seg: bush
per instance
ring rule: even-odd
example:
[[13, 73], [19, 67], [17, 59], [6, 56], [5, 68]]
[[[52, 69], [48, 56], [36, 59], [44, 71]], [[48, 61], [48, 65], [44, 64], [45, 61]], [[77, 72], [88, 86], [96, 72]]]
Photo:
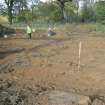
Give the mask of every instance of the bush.
[[81, 14], [79, 16], [81, 21], [84, 22], [88, 22], [95, 21], [95, 16], [93, 7], [89, 6], [88, 8], [86, 5], [86, 8], [85, 6], [81, 12]]

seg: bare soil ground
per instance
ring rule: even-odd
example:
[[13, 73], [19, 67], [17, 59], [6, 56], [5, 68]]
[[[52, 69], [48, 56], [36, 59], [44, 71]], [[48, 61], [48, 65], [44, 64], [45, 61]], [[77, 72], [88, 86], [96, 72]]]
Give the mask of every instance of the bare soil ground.
[[[57, 30], [57, 35], [48, 37], [46, 32], [44, 33], [41, 32], [33, 33], [33, 38], [30, 40], [26, 38], [28, 37], [18, 32], [16, 36], [5, 39], [0, 39], [0, 78], [4, 81], [10, 80], [11, 81], [15, 81], [19, 89], [27, 88], [30, 89], [36, 89], [37, 87], [38, 93], [35, 94], [38, 94], [42, 92], [42, 91], [46, 92], [46, 90], [56, 90], [58, 95], [58, 93], [63, 94], [64, 98], [66, 98], [70, 96], [64, 96], [68, 93], [62, 93], [62, 91], [71, 92], [73, 92], [87, 96], [105, 96], [105, 38], [105, 34], [103, 33], [98, 33], [93, 30], [95, 29], [88, 28], [83, 26], [79, 26], [74, 30], [72, 29], [64, 31], [62, 30]], [[33, 104], [26, 104], [29, 105], [48, 105], [46, 104], [53, 105], [49, 104], [48, 95], [43, 95], [42, 93], [40, 98], [40, 94], [35, 101], [32, 94], [31, 95], [31, 101], [33, 98]], [[80, 40], [82, 42], [81, 63], [79, 72], [78, 69], [78, 52], [79, 48], [78, 48]], [[58, 101], [63, 103], [59, 103], [59, 105], [64, 105], [65, 101], [67, 101], [68, 100], [64, 100], [64, 104], [61, 100]], [[56, 105], [57, 104], [51, 101], [54, 105]], [[25, 92], [28, 94], [30, 93]], [[55, 98], [57, 97], [56, 95]], [[98, 105], [100, 104], [95, 104]]]

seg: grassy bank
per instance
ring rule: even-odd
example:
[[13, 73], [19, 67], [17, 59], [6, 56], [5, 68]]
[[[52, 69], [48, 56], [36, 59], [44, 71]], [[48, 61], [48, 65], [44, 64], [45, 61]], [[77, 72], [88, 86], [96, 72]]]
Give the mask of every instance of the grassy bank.
[[[78, 33], [79, 31], [86, 32], [92, 32], [90, 31], [103, 32], [101, 33], [105, 32], [105, 25], [98, 23], [83, 23], [85, 24], [79, 23], [71, 23], [73, 24], [67, 23], [62, 23], [64, 24], [60, 23], [54, 23], [50, 25], [52, 26], [54, 30], [65, 31], [73, 32], [77, 31]], [[49, 26], [49, 23], [45, 22], [32, 22], [31, 24], [32, 28], [36, 30], [36, 32], [40, 32], [47, 31]], [[10, 27], [12, 28], [25, 30], [27, 25], [26, 23], [15, 23], [11, 25], [8, 25], [10, 24], [3, 22], [5, 23], [1, 23], [5, 26]]]
[[105, 32], [105, 25], [103, 24], [97, 23], [96, 26], [96, 31], [99, 32]]

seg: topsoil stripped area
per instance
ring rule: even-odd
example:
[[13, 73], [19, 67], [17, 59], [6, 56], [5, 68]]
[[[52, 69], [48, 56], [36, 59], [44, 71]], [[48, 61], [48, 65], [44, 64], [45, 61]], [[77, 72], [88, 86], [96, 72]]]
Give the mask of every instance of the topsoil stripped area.
[[[0, 39], [0, 87], [1, 93], [5, 95], [3, 92], [7, 92], [6, 94], [9, 94], [8, 97], [12, 96], [9, 93], [11, 89], [13, 93], [12, 97], [14, 101], [17, 104], [12, 104], [13, 102], [9, 99], [6, 96], [5, 101], [2, 100], [0, 105], [53, 105], [64, 105], [65, 101], [67, 105], [75, 105], [73, 104], [74, 103], [70, 104], [71, 97], [70, 99], [66, 98], [71, 96], [67, 93], [72, 92], [78, 94], [91, 97], [104, 97], [105, 95], [105, 39], [104, 34], [100, 33], [92, 32], [84, 32], [78, 31], [80, 32], [74, 32], [70, 33], [64, 32], [59, 32], [54, 36], [47, 37], [46, 32], [44, 36], [43, 33], [35, 33], [33, 34], [33, 38], [30, 40], [23, 36], [25, 35], [19, 33], [19, 37], [17, 33], [17, 36], [5, 39]], [[78, 72], [78, 56], [79, 44], [80, 40], [82, 43], [81, 58], [81, 62], [80, 69]], [[50, 97], [51, 103], [49, 103], [49, 101], [48, 97]], [[104, 105], [103, 102], [102, 104], [95, 104], [97, 105]], [[27, 98], [28, 99], [24, 102], [25, 98]], [[49, 91], [53, 91], [51, 92], [49, 94]], [[5, 96], [0, 96], [0, 97], [4, 97]], [[55, 100], [54, 102], [54, 98], [55, 96]], [[72, 93], [71, 95], [72, 98]], [[60, 97], [62, 98], [57, 98]], [[104, 103], [104, 98], [103, 101]], [[20, 102], [21, 104], [18, 103]]]

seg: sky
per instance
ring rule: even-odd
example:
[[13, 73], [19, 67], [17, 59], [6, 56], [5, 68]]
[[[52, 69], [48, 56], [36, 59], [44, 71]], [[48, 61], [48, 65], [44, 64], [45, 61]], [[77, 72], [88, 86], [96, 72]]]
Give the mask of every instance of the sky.
[[40, 0], [43, 2], [49, 1], [47, 0]]
[[[48, 0], [40, 0], [43, 2], [50, 1]], [[3, 0], [0, 0], [0, 3], [3, 3]]]
[[[51, 1], [52, 0], [39, 0], [43, 2]], [[3, 3], [4, 0], [0, 0], [0, 3]], [[101, 0], [93, 0], [96, 1], [103, 1]]]

